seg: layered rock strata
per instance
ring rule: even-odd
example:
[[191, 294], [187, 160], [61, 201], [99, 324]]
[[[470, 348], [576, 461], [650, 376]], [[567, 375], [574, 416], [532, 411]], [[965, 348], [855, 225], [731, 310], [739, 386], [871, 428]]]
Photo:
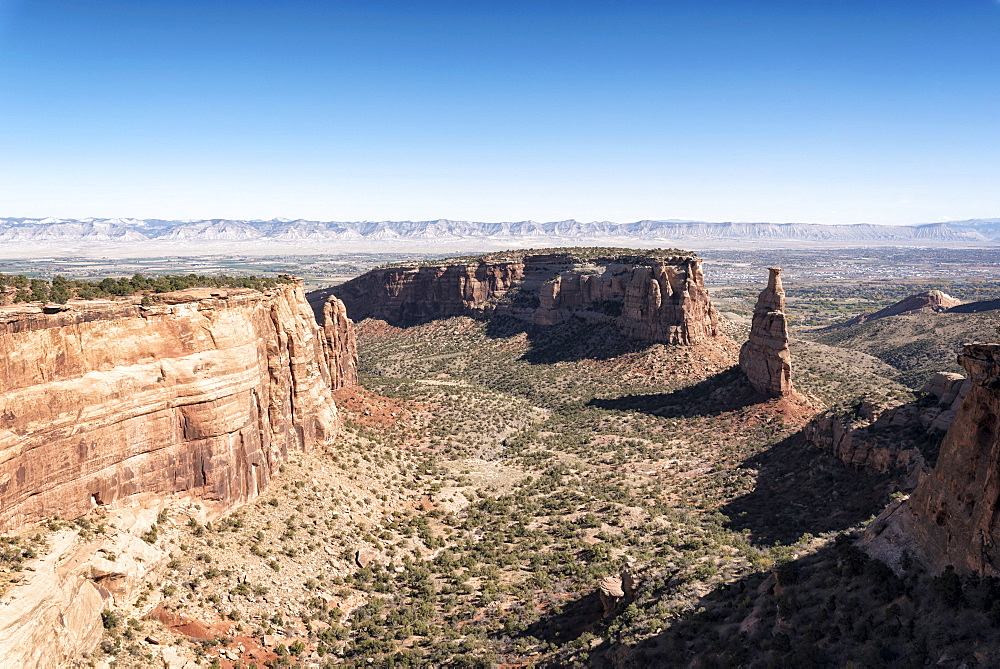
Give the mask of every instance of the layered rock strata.
[[968, 344], [958, 360], [966, 371], [971, 385], [943, 441], [935, 467], [918, 485], [908, 500], [893, 505], [871, 524], [863, 544], [872, 554], [897, 567], [905, 563], [905, 554], [936, 571], [953, 564], [959, 571], [1000, 576], [1000, 344]]
[[540, 253], [527, 252], [431, 265], [379, 268], [330, 290], [309, 294], [315, 308], [331, 293], [343, 300], [351, 319], [377, 318], [402, 327], [434, 319], [462, 315], [483, 318], [505, 314], [533, 326], [551, 326], [573, 318], [617, 324], [632, 338], [644, 341], [691, 345], [719, 335], [716, 313], [705, 288], [700, 259], [692, 255], [632, 255], [628, 254], [585, 256], [568, 252]]
[[[126, 532], [115, 532], [105, 538], [83, 541], [75, 531], [63, 530], [50, 537], [48, 553], [33, 564], [22, 582], [6, 594], [0, 608], [0, 667], [62, 667], [92, 651], [103, 637], [102, 610], [124, 606], [142, 592], [149, 592], [144, 586], [164, 569], [170, 557], [167, 553]], [[153, 606], [150, 602], [145, 610], [129, 611], [139, 618]], [[158, 600], [154, 590], [152, 602]]]
[[760, 293], [754, 310], [749, 338], [740, 349], [739, 364], [751, 385], [761, 393], [774, 397], [790, 397], [796, 395], [791, 383], [791, 358], [788, 340], [788, 327], [785, 312], [785, 294], [781, 278], [781, 267], [771, 267], [767, 287]]
[[348, 317], [345, 305], [334, 296], [330, 296], [323, 306], [322, 321], [323, 340], [331, 378], [331, 388], [335, 390], [343, 387], [358, 385], [358, 356], [356, 338], [353, 323]]
[[848, 466], [861, 471], [884, 473], [893, 470], [905, 470], [911, 477], [911, 481], [915, 486], [916, 476], [928, 469], [924, 452], [934, 449], [942, 434], [948, 430], [973, 383], [959, 374], [937, 373], [921, 389], [922, 398], [913, 402], [874, 402], [866, 400], [859, 402], [849, 410], [834, 410], [818, 415], [805, 426], [804, 433], [808, 442], [837, 456]]
[[193, 289], [159, 296], [151, 307], [132, 302], [83, 302], [49, 314], [36, 307], [5, 307], [0, 312], [0, 532], [52, 516], [70, 518], [135, 495], [161, 496], [182, 492], [225, 507], [256, 496], [291, 450], [312, 448], [333, 439], [339, 422], [330, 389], [355, 379], [351, 339], [340, 313], [321, 331], [305, 299], [301, 282], [266, 291]]

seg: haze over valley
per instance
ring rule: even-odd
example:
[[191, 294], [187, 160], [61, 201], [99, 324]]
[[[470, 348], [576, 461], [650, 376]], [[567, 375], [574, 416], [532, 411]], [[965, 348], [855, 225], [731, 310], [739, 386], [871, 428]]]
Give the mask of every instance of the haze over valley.
[[201, 255], [237, 252], [252, 255], [303, 254], [354, 252], [456, 252], [565, 244], [654, 246], [693, 245], [703, 249], [741, 248], [747, 245], [762, 248], [799, 248], [896, 245], [911, 246], [989, 246], [1000, 240], [1000, 219], [982, 219], [901, 226], [860, 224], [848, 225], [823, 225], [803, 223], [716, 223], [695, 221], [647, 220], [630, 223], [561, 221], [489, 223], [451, 220], [335, 222], [279, 219], [269, 220], [180, 220], [17, 218], [0, 218], [0, 237], [6, 257], [32, 257], [42, 242], [50, 254], [58, 256], [147, 255]]

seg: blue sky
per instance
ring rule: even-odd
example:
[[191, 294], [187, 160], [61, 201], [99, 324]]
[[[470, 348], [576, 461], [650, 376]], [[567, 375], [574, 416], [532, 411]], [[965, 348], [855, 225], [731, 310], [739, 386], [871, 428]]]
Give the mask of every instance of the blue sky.
[[1000, 216], [1000, 6], [996, 0], [834, 0], [642, 2], [578, 1], [435, 2], [235, 1], [0, 0], [0, 216], [234, 218], [554, 220], [567, 218], [627, 221], [646, 218], [899, 223]]

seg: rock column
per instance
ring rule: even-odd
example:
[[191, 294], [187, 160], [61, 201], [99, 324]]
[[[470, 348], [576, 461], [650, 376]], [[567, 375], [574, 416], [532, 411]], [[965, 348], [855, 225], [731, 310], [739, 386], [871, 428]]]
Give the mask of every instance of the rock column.
[[353, 322], [349, 319], [343, 302], [334, 296], [330, 296], [324, 305], [322, 326], [324, 337], [324, 346], [331, 378], [331, 387], [335, 390], [343, 387], [358, 385], [358, 355]]
[[795, 395], [792, 385], [787, 320], [785, 313], [785, 294], [781, 279], [781, 267], [771, 267], [767, 288], [760, 293], [754, 311], [749, 339], [741, 348], [739, 359], [740, 366], [752, 386], [760, 392], [772, 397], [785, 397]]

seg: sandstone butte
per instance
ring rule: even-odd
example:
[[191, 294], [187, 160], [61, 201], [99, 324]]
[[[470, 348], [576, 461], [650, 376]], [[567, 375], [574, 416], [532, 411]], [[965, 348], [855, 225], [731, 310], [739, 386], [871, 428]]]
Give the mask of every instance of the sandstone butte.
[[161, 295], [151, 307], [131, 302], [73, 302], [64, 310], [43, 310], [37, 307], [4, 307], [0, 314], [0, 532], [54, 516], [72, 518], [128, 498], [186, 493], [222, 510], [258, 495], [291, 450], [313, 448], [334, 438], [339, 424], [331, 393], [336, 387], [356, 383], [356, 353], [352, 328], [342, 306], [335, 299], [325, 306], [326, 322], [318, 327], [299, 281], [263, 293], [245, 289], [194, 289]]
[[642, 341], [691, 345], [719, 336], [717, 316], [704, 285], [701, 262], [693, 253], [676, 252], [642, 254], [623, 250], [601, 254], [585, 254], [570, 252], [510, 252], [473, 259], [442, 260], [439, 264], [398, 266], [376, 269], [325, 292], [312, 293], [318, 301], [331, 293], [343, 300], [351, 319], [380, 318], [394, 325], [403, 326], [460, 315], [482, 318], [504, 314], [532, 326], [551, 326], [574, 318], [614, 324], [630, 337]]
[[909, 558], [936, 572], [951, 564], [960, 572], [975, 572], [983, 575], [1000, 576], [1000, 524], [996, 521], [1000, 510], [1000, 344], [967, 344], [958, 360], [967, 373], [971, 384], [944, 439], [935, 467], [922, 479], [908, 499], [893, 503], [869, 527], [861, 544], [872, 554], [898, 569]]
[[163, 502], [173, 496], [195, 500], [209, 518], [259, 494], [290, 451], [321, 446], [334, 438], [339, 425], [331, 391], [357, 382], [357, 353], [352, 325], [341, 302], [331, 297], [321, 308], [318, 326], [299, 281], [267, 291], [194, 289], [159, 295], [152, 307], [130, 302], [75, 302], [64, 308], [3, 307], [0, 315], [0, 532], [54, 516], [73, 518], [98, 508], [112, 509], [115, 520], [106, 534], [83, 542], [69, 529], [52, 534], [47, 552], [0, 605], [0, 666], [60, 666], [97, 646], [102, 636], [101, 610], [129, 606], [142, 586], [164, 568], [170, 556], [135, 536], [151, 524]]
[[748, 339], [741, 348], [739, 356], [739, 365], [750, 383], [757, 391], [772, 397], [799, 397], [791, 383], [791, 358], [788, 340], [788, 325], [785, 313], [785, 294], [781, 278], [781, 268], [771, 267], [767, 287], [760, 293], [753, 313], [751, 329]]

